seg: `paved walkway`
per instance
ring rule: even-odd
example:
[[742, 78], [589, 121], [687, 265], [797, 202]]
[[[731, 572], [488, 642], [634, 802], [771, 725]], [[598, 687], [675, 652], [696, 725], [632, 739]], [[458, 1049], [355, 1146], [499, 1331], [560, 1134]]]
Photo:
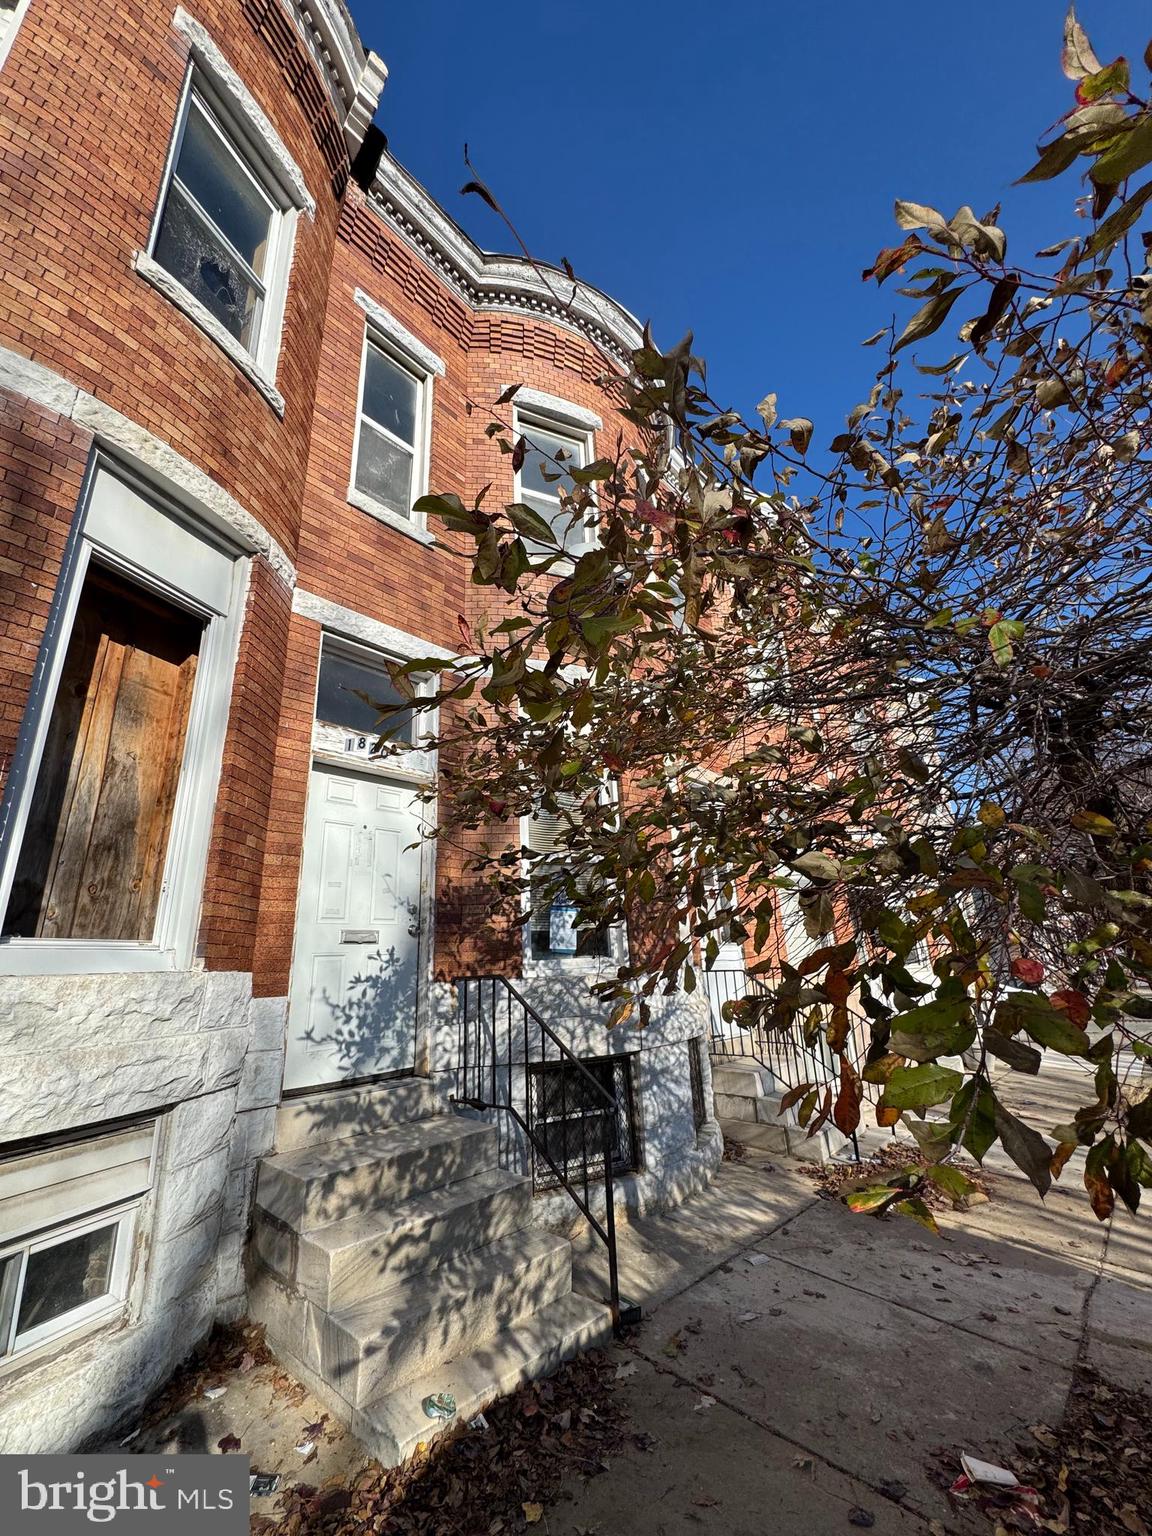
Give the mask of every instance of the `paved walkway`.
[[[965, 1451], [1011, 1464], [1034, 1423], [1058, 1424], [1077, 1360], [1087, 1362], [1121, 1385], [1152, 1391], [1152, 1211], [1135, 1221], [1123, 1213], [1103, 1228], [1091, 1216], [1074, 1161], [1045, 1203], [996, 1157], [994, 1200], [967, 1213], [943, 1215], [939, 1239], [905, 1218], [877, 1221], [821, 1199], [793, 1163], [753, 1157], [723, 1165], [712, 1188], [673, 1212], [622, 1229], [621, 1288], [645, 1308], [643, 1326], [612, 1352], [635, 1438], [604, 1474], [571, 1486], [538, 1524], [550, 1536], [847, 1536], [860, 1527], [885, 1533], [991, 1533], [987, 1522], [953, 1510], [929, 1474], [939, 1452]], [[226, 1374], [226, 1396], [210, 1402], [201, 1397], [138, 1442], [210, 1451], [227, 1432], [240, 1439], [258, 1467], [316, 1483], [353, 1476], [365, 1457], [356, 1441], [330, 1423], [318, 1432], [321, 1410], [309, 1397], [276, 1391], [274, 1366]], [[1058, 1076], [1014, 1088], [1013, 1106], [1044, 1131], [1061, 1118], [1081, 1085]], [[591, 1249], [578, 1257], [578, 1284], [595, 1293], [599, 1255]]]
[[[986, 1521], [956, 1513], [928, 1474], [939, 1451], [965, 1451], [1011, 1464], [1016, 1440], [1029, 1441], [1031, 1424], [1059, 1422], [1078, 1357], [1123, 1385], [1152, 1390], [1152, 1217], [1117, 1216], [1104, 1228], [1094, 1220], [1081, 1187], [1054, 1190], [1044, 1205], [1021, 1178], [998, 1168], [993, 1202], [943, 1218], [939, 1239], [904, 1218], [879, 1222], [813, 1197], [811, 1185], [786, 1164], [725, 1164], [713, 1188], [672, 1215], [638, 1223], [624, 1239], [624, 1289], [645, 1303], [646, 1323], [617, 1353], [629, 1412], [648, 1449], [626, 1452], [604, 1476], [572, 1490], [573, 1502], [552, 1517], [549, 1531], [658, 1536], [715, 1531], [720, 1536], [816, 1536], [870, 1526], [878, 1532], [990, 1532]], [[1037, 1107], [1037, 1124], [1048, 1129], [1048, 1102]]]

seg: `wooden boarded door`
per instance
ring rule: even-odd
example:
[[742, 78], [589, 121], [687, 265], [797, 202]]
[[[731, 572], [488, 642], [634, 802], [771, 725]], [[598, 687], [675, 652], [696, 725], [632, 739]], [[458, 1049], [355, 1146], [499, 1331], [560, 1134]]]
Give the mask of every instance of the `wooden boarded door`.
[[8, 936], [149, 942], [153, 938], [203, 629], [203, 622], [110, 571], [92, 565], [85, 577], [57, 692], [4, 929]]

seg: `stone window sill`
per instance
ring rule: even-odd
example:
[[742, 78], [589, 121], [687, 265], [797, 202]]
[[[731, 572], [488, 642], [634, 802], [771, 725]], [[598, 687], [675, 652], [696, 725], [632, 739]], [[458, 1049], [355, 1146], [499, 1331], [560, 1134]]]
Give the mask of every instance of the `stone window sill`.
[[395, 530], [426, 546], [436, 545], [435, 535], [425, 528], [416, 525], [352, 486], [347, 495], [348, 503]]
[[272, 380], [256, 360], [177, 279], [145, 252], [136, 252], [133, 259], [134, 270], [147, 282], [161, 293], [224, 351], [235, 365], [255, 387], [278, 416], [284, 417], [285, 401]]

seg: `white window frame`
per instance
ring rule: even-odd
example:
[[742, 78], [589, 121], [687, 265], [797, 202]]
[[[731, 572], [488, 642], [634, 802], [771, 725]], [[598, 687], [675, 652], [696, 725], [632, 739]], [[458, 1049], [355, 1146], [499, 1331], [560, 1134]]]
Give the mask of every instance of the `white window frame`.
[[[595, 974], [607, 967], [616, 968], [628, 962], [627, 926], [624, 922], [610, 924], [607, 933], [608, 953], [603, 955], [536, 954], [533, 947], [531, 914], [532, 899], [530, 887], [522, 893], [522, 910], [525, 915], [522, 943], [522, 962], [525, 974]], [[618, 781], [610, 778], [605, 781], [603, 803], [617, 805], [619, 801]], [[530, 828], [534, 816], [523, 816], [520, 822], [521, 847], [530, 846]], [[533, 869], [544, 868], [540, 860], [533, 861]]]
[[[344, 657], [354, 662], [383, 670], [386, 662], [404, 659], [366, 643], [351, 640], [337, 633], [325, 631], [322, 637], [316, 676], [316, 687], [313, 704], [313, 759], [318, 762], [422, 785], [434, 782], [436, 775], [436, 753], [420, 743], [438, 734], [438, 709], [414, 716], [416, 739], [410, 749], [400, 753], [375, 756], [342, 750], [338, 744], [326, 742], [320, 734], [317, 710], [319, 692], [320, 670], [326, 656]], [[428, 696], [435, 688], [431, 677], [421, 676], [412, 680], [417, 696]]]
[[[513, 432], [517, 441], [534, 427], [579, 446], [583, 456], [582, 463], [574, 467], [586, 468], [595, 461], [595, 428], [585, 424], [587, 413], [573, 405], [567, 415], [562, 402], [557, 401], [553, 408], [523, 405], [516, 399], [513, 404]], [[581, 555], [597, 547], [600, 541], [599, 526], [597, 520], [583, 529], [584, 539], [579, 547], [565, 551], [567, 561], [574, 562]], [[520, 470], [514, 474], [513, 500], [517, 502], [524, 502]], [[563, 513], [558, 490], [554, 499], [549, 492], [531, 492], [532, 495], [544, 495], [557, 503], [557, 520], [561, 519]]]
[[0, 43], [0, 69], [4, 65], [13, 45], [15, 38], [26, 15], [30, 4], [30, 0], [19, 0], [12, 13], [4, 39]]
[[[146, 249], [135, 256], [135, 271], [160, 290], [194, 323], [222, 348], [281, 417], [286, 405], [276, 385], [290, 271], [292, 265], [299, 211], [315, 211], [300, 174], [277, 139], [269, 150], [271, 128], [240, 81], [217, 59], [218, 74], [197, 57], [187, 71]], [[254, 347], [250, 348], [233, 335], [187, 288], [156, 259], [155, 253], [194, 100], [225, 149], [272, 208], [264, 276], [255, 280], [265, 290]], [[232, 246], [197, 204], [197, 212], [229, 250]], [[253, 132], [254, 117], [264, 131], [262, 139]]]
[[[0, 937], [0, 974], [76, 974], [186, 969], [192, 962], [250, 563], [171, 506], [135, 475], [97, 454], [90, 467], [82, 498], [82, 511], [64, 565], [23, 722], [0, 821], [0, 928], [11, 892], [60, 681], [86, 573], [93, 561], [202, 620], [204, 625], [152, 941]], [[230, 564], [227, 596], [215, 605], [181, 587], [173, 575], [173, 560], [157, 550], [150, 565], [148, 552], [150, 518], [168, 518]], [[148, 519], [93, 517], [93, 500], [102, 475], [148, 502]]]
[[[44, 1344], [123, 1310], [128, 1301], [138, 1213], [143, 1202], [143, 1195], [133, 1201], [9, 1244], [0, 1244], [0, 1266], [13, 1257], [18, 1257], [18, 1268], [11, 1292], [7, 1297], [7, 1316], [0, 1315], [0, 1324], [5, 1325], [5, 1333], [0, 1339], [0, 1366], [5, 1366]], [[21, 1334], [16, 1332], [29, 1256], [111, 1225], [116, 1228], [108, 1289], [105, 1293]]]
[[[428, 532], [426, 514], [411, 511], [407, 514], [386, 504], [362, 489], [356, 482], [363, 422], [367, 419], [371, 428], [412, 456], [412, 502], [419, 500], [428, 490], [434, 378], [436, 370], [427, 366], [420, 356], [383, 329], [370, 312], [362, 345], [354, 433], [347, 500], [352, 505], [391, 527], [424, 543], [434, 543], [433, 536]], [[365, 415], [364, 402], [369, 351], [373, 347], [413, 380], [417, 389], [416, 407], [414, 415], [415, 441], [409, 445], [382, 424]]]

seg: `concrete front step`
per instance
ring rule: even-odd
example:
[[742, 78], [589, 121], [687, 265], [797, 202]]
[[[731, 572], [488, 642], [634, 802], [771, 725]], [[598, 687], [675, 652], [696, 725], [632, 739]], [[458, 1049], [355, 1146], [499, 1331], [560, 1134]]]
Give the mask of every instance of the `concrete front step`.
[[286, 1100], [280, 1104], [276, 1114], [275, 1147], [279, 1154], [310, 1145], [318, 1145], [387, 1130], [397, 1125], [445, 1113], [444, 1097], [427, 1078], [411, 1077], [386, 1083], [323, 1090]]
[[496, 1167], [498, 1138], [494, 1126], [450, 1114], [399, 1125], [375, 1134], [301, 1148], [264, 1159], [260, 1165], [255, 1198], [256, 1206], [299, 1232], [369, 1211], [385, 1203], [395, 1203]]
[[528, 1222], [532, 1195], [531, 1180], [494, 1168], [405, 1201], [299, 1233], [258, 1211], [252, 1234], [256, 1256], [278, 1278], [319, 1306], [330, 1310], [350, 1306], [386, 1291], [411, 1276], [520, 1229]]
[[546, 1232], [523, 1231], [455, 1258], [383, 1295], [334, 1314], [319, 1316], [319, 1370], [347, 1402], [359, 1406], [437, 1368], [444, 1361], [474, 1352], [501, 1331], [512, 1327], [571, 1291], [571, 1248], [568, 1240]]
[[771, 1071], [755, 1062], [712, 1057], [712, 1075], [713, 1089], [717, 1096], [746, 1097], [761, 1097], [774, 1091], [774, 1082]]
[[833, 1127], [826, 1125], [811, 1138], [802, 1127], [778, 1118], [769, 1121], [765, 1110], [765, 1119], [759, 1122], [719, 1117], [719, 1124], [726, 1138], [740, 1144], [780, 1156], [811, 1162], [827, 1162], [839, 1157], [851, 1142]]
[[[548, 1375], [565, 1360], [582, 1351], [606, 1343], [612, 1335], [611, 1317], [606, 1307], [571, 1292], [503, 1331], [478, 1348], [354, 1410], [351, 1427], [353, 1432], [385, 1467], [395, 1466], [412, 1455], [420, 1444], [430, 1442], [449, 1428], [466, 1421], [498, 1397], [513, 1391], [524, 1382]], [[430, 1394], [450, 1393], [456, 1401], [456, 1414], [450, 1422], [429, 1419], [421, 1405]]]

